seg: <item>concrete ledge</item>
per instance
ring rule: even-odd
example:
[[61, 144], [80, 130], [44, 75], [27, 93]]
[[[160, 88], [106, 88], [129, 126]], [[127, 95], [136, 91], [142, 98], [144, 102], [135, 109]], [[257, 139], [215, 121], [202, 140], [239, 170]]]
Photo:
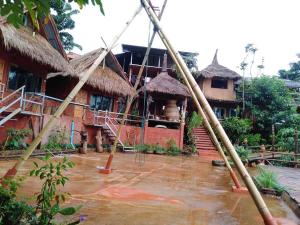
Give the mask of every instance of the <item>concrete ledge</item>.
[[286, 191], [284, 191], [281, 196], [282, 198], [295, 214], [299, 217], [300, 217], [300, 203], [294, 198]]

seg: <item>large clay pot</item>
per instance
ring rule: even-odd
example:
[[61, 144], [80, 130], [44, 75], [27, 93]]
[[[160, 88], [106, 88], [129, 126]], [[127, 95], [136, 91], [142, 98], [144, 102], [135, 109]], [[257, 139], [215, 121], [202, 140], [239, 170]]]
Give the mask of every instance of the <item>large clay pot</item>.
[[176, 104], [176, 100], [169, 100], [168, 99], [167, 104], [165, 108], [165, 111], [164, 112], [167, 119], [167, 120], [172, 121], [179, 121], [180, 116], [179, 111]]

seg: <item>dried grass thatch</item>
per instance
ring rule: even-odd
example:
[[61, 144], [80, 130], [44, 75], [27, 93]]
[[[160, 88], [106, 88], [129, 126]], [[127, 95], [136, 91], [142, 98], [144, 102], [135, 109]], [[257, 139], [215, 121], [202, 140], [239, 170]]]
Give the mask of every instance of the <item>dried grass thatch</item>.
[[[112, 54], [113, 53], [109, 53], [105, 58], [103, 67], [103, 62], [90, 77], [87, 82], [87, 86], [88, 85], [105, 93], [113, 95], [122, 96], [127, 96], [131, 94], [132, 88], [129, 83], [122, 78], [123, 72], [121, 67], [116, 60]], [[61, 73], [55, 73], [49, 74], [47, 78], [49, 79], [58, 75], [75, 77], [79, 79], [83, 75], [99, 56], [104, 49], [98, 49], [81, 56], [77, 57], [70, 61], [70, 65], [71, 65], [73, 69], [73, 73], [67, 73], [69, 72]]]
[[146, 88], [146, 91], [150, 93], [165, 94], [172, 96], [186, 97], [190, 96], [187, 87], [177, 80], [169, 75], [168, 74], [167, 72], [161, 72], [159, 75], [152, 79], [149, 83], [145, 85], [142, 89]]
[[199, 71], [197, 75], [200, 77], [209, 78], [225, 78], [232, 79], [236, 80], [241, 78], [241, 76], [237, 73], [219, 64], [217, 58], [217, 54], [218, 50], [217, 49], [213, 60], [211, 64], [201, 71]]
[[47, 65], [54, 69], [54, 71], [67, 71], [71, 72], [72, 69], [65, 58], [56, 50], [50, 44], [44, 37], [39, 34], [34, 35], [32, 31], [30, 31], [24, 27], [17, 29], [12, 25], [5, 22], [5, 19], [1, 18], [0, 23], [0, 39], [2, 43], [3, 41], [4, 46], [7, 50], [14, 49], [19, 52], [23, 55], [27, 56], [36, 61], [42, 64]]

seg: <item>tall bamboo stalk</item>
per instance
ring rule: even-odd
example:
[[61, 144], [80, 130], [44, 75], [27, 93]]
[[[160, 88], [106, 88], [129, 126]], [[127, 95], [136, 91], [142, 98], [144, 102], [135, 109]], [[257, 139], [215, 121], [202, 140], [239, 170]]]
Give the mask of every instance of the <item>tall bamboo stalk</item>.
[[[184, 72], [181, 67], [176, 58], [173, 54], [172, 52], [169, 52], [170, 55], [177, 67], [185, 83], [188, 88], [194, 102], [197, 108], [199, 113], [203, 119], [204, 125], [207, 129], [217, 149], [224, 161], [226, 166], [230, 173], [232, 179], [237, 189], [241, 188], [240, 182], [239, 181], [227, 158], [210, 124], [205, 113], [202, 108], [198, 101], [196, 96], [185, 75]], [[162, 40], [167, 49], [168, 44], [165, 40]]]
[[62, 114], [72, 100], [80, 90], [89, 78], [90, 76], [100, 64], [108, 53], [110, 52], [115, 45], [119, 39], [129, 26], [134, 19], [140, 12], [142, 8], [140, 5], [130, 18], [122, 29], [120, 33], [116, 35], [111, 44], [107, 49], [103, 50], [99, 56], [92, 65], [87, 71], [86, 73], [82, 74], [80, 80], [74, 88], [62, 103], [57, 110], [44, 127], [28, 148], [16, 163], [12, 169], [8, 170], [4, 177], [4, 178], [11, 177], [15, 176], [17, 172], [22, 166], [36, 148], [41, 141], [44, 135], [52, 128], [56, 121]]
[[175, 50], [162, 28], [158, 19], [156, 15], [150, 6], [147, 0], [141, 0], [145, 10], [151, 20], [158, 31], [159, 36], [167, 43], [167, 47], [168, 51], [173, 53], [173, 55], [177, 60], [184, 73], [187, 78], [188, 83], [190, 84], [196, 95], [198, 100], [202, 106], [219, 135], [220, 139], [227, 149], [231, 156], [252, 197], [266, 225], [275, 225], [276, 223], [271, 214], [268, 208], [249, 174], [235, 150], [235, 149], [219, 121], [215, 115], [208, 102], [189, 70], [184, 61], [180, 55], [178, 51]]
[[[110, 169], [115, 151], [120, 138], [121, 132], [127, 118], [129, 110], [136, 95], [136, 91], [140, 83], [141, 78], [151, 49], [152, 44], [153, 44], [156, 33], [155, 29], [149, 41], [147, 49], [143, 60], [136, 79], [133, 92], [132, 92], [127, 101], [125, 111], [123, 115], [122, 119], [119, 125], [115, 140], [114, 141], [112, 149], [105, 167], [105, 169]], [[167, 0], [165, 0], [158, 18], [160, 20], [162, 16], [166, 6], [167, 2]]]

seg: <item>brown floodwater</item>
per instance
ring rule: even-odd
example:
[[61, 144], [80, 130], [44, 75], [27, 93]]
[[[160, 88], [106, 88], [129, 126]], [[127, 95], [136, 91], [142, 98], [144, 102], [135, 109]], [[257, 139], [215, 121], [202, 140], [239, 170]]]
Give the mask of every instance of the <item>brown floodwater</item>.
[[[231, 188], [232, 183], [229, 174], [224, 167], [211, 167], [211, 161], [198, 157], [176, 157], [153, 155], [145, 155], [145, 161], [134, 154], [116, 154], [113, 163], [113, 172], [108, 175], [99, 174], [96, 167], [105, 165], [108, 155], [105, 154], [90, 153], [86, 155], [74, 155], [68, 156], [77, 166], [68, 172], [70, 180], [62, 191], [71, 192], [71, 197], [67, 200], [66, 205], [82, 205], [79, 215], [85, 215], [86, 219], [82, 224], [129, 225], [155, 225], [159, 224], [166, 225], [200, 225], [204, 224], [221, 225], [231, 225], [240, 224], [245, 225], [264, 224], [249, 194], [232, 193]], [[279, 219], [280, 224], [300, 224], [300, 220], [295, 215], [281, 199], [270, 197], [264, 197], [273, 215]], [[37, 179], [28, 177], [19, 191], [19, 197], [33, 202], [33, 194], [38, 192], [40, 184]], [[0, 161], [0, 172], [1, 176], [14, 161]], [[19, 174], [27, 174], [32, 167], [32, 161], [40, 161], [37, 159], [30, 159]]]

